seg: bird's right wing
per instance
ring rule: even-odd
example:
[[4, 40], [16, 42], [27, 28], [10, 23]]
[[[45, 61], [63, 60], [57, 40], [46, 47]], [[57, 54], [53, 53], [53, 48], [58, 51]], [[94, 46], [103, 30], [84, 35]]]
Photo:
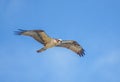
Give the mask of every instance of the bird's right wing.
[[80, 56], [81, 56], [85, 55], [84, 50], [76, 41], [70, 40], [64, 40], [58, 45], [56, 46], [59, 47], [64, 47], [71, 50], [76, 53]]
[[40, 43], [44, 45], [50, 41], [52, 39], [43, 31], [45, 30], [25, 30], [19, 29], [19, 31], [15, 31], [16, 34], [19, 35], [31, 36], [32, 37], [36, 40], [40, 42]]

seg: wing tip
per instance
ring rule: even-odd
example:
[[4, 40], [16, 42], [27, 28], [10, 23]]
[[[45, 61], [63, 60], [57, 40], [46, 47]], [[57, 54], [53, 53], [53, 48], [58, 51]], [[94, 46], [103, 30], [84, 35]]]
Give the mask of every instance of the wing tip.
[[19, 31], [14, 31], [14, 34], [17, 35], [23, 35], [21, 34], [27, 30], [19, 29], [17, 30]]
[[78, 52], [76, 53], [81, 57], [83, 57], [85, 54], [85, 50], [83, 49]]
[[[23, 33], [27, 31], [28, 31], [28, 30], [18, 29], [18, 31], [14, 31], [14, 34], [17, 35], [22, 35], [22, 33]], [[34, 30], [32, 31], [40, 32], [44, 32], [44, 30]], [[31, 30], [29, 30], [29, 31], [30, 31]]]

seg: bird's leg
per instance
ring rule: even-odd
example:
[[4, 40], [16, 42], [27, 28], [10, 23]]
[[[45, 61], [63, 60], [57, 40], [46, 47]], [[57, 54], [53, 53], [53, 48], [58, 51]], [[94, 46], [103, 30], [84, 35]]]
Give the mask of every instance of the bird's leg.
[[44, 47], [38, 50], [37, 51], [38, 53], [46, 50], [46, 48]]

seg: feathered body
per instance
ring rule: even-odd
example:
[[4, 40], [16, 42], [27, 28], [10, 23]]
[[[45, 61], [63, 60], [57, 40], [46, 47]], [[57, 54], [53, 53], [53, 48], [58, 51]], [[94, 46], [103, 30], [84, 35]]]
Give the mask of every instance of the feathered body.
[[18, 35], [32, 36], [30, 37], [32, 37], [39, 42], [44, 45], [44, 47], [38, 50], [37, 51], [37, 52], [41, 52], [44, 51], [49, 48], [57, 46], [55, 47], [64, 47], [71, 50], [76, 53], [80, 56], [83, 56], [85, 54], [84, 51], [84, 50], [76, 41], [72, 40], [67, 40], [55, 39], [48, 36], [44, 31], [45, 30], [25, 30], [19, 29], [19, 31], [14, 32]]

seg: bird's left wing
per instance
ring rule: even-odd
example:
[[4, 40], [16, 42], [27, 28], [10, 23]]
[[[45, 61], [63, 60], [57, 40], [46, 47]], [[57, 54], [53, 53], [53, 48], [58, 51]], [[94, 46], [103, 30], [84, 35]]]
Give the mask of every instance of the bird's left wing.
[[43, 31], [45, 30], [25, 30], [19, 29], [19, 31], [15, 31], [16, 34], [19, 35], [31, 36], [32, 37], [36, 40], [43, 44], [44, 45], [52, 39]]
[[64, 47], [71, 50], [76, 53], [80, 56], [81, 56], [85, 55], [84, 50], [76, 41], [70, 40], [64, 40], [58, 45], [56, 46], [60, 47]]

